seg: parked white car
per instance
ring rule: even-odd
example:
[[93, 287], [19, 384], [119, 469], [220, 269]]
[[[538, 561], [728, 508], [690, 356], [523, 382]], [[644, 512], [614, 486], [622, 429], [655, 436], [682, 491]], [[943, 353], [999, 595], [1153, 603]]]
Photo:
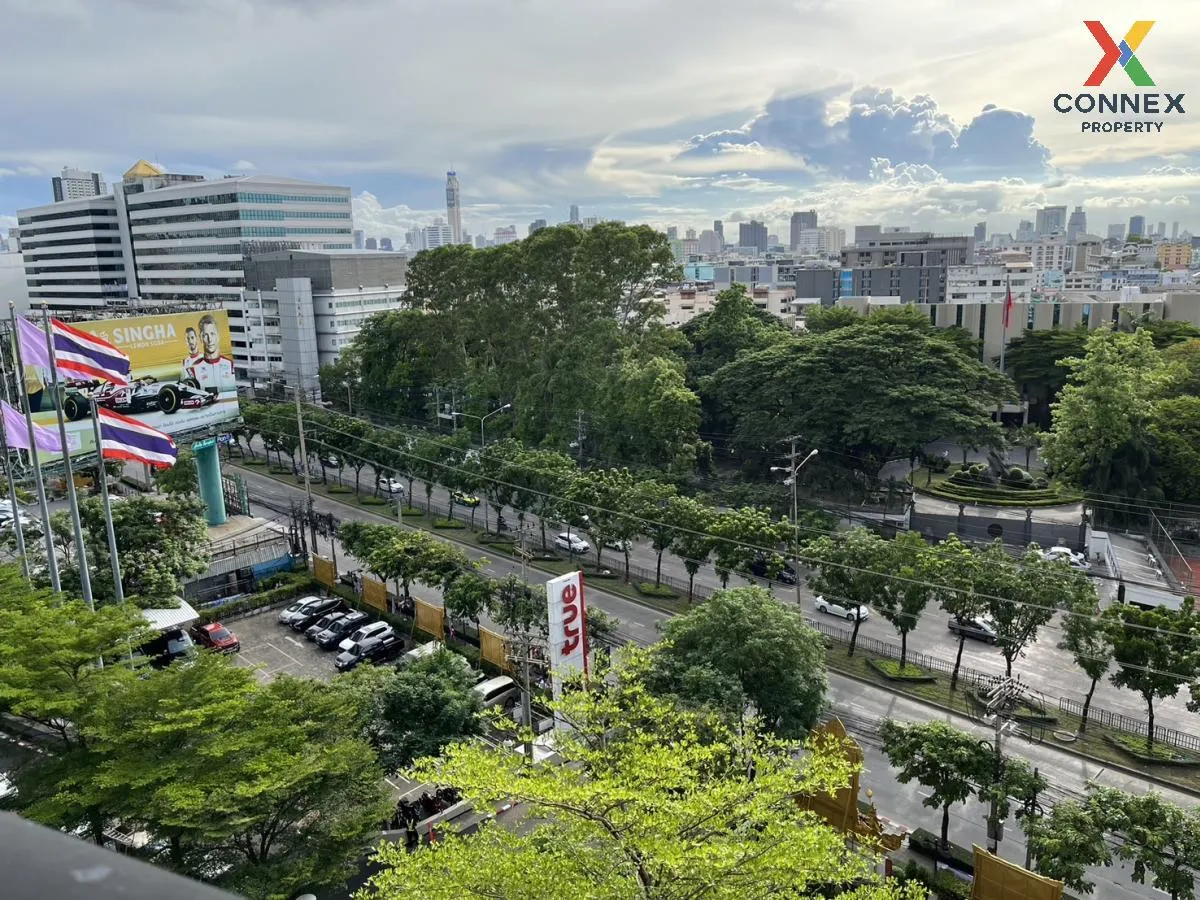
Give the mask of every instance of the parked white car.
[[869, 608], [864, 605], [852, 606], [843, 602], [827, 600], [821, 596], [816, 596], [815, 601], [816, 611], [853, 622], [856, 618], [861, 622], [866, 621], [870, 616]]
[[403, 496], [406, 494], [406, 486], [402, 481], [396, 478], [381, 478], [378, 482], [379, 490], [385, 493]]
[[363, 626], [341, 641], [338, 646], [340, 651], [346, 651], [355, 645], [394, 632], [392, 626], [386, 622], [376, 621]]
[[314, 608], [322, 602], [323, 598], [315, 596], [306, 596], [291, 604], [279, 613], [278, 620], [281, 624], [290, 625], [292, 621], [303, 618]]
[[554, 543], [557, 548], [568, 551], [573, 554], [583, 554], [591, 551], [591, 547], [589, 543], [577, 535], [569, 532], [563, 532], [556, 536]]
[[1056, 546], [1041, 552], [1042, 558], [1049, 561], [1060, 561], [1065, 562], [1073, 568], [1084, 570], [1089, 569], [1090, 567], [1084, 554], [1072, 550], [1064, 546]]
[[18, 789], [7, 773], [0, 771], [0, 801], [16, 796], [18, 793]]

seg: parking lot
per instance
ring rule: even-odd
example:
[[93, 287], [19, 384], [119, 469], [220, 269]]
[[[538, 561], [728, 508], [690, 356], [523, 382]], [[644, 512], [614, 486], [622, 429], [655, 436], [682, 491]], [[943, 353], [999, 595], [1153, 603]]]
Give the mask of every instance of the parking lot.
[[283, 674], [329, 681], [335, 673], [334, 660], [337, 654], [336, 650], [323, 651], [299, 633], [277, 622], [280, 609], [272, 609], [256, 615], [230, 622], [228, 626], [239, 638], [242, 649], [236, 657], [240, 664], [255, 668], [258, 678], [265, 682]]

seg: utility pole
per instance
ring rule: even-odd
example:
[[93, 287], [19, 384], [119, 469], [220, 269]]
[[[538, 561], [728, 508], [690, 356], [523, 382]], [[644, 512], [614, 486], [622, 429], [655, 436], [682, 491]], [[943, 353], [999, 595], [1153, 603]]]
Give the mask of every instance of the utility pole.
[[[511, 659], [522, 663], [522, 716], [525, 727], [529, 730], [530, 737], [525, 746], [526, 759], [531, 765], [534, 761], [534, 726], [532, 720], [531, 675], [530, 670], [532, 649], [530, 636], [526, 634], [522, 640], [522, 651], [520, 656]], [[518, 543], [516, 552], [521, 564], [521, 583], [527, 585], [527, 562], [531, 555], [525, 546], [525, 525], [518, 527]]]
[[581, 465], [583, 456], [583, 450], [586, 433], [585, 434], [584, 414], [584, 410], [577, 410], [577, 432], [576, 441], [577, 459]]
[[991, 716], [994, 728], [993, 751], [994, 755], [993, 788], [987, 822], [988, 851], [997, 854], [999, 842], [1003, 839], [1004, 823], [999, 820], [999, 798], [996, 792], [1003, 779], [1004, 773], [1004, 762], [1002, 754], [1002, 738], [1009, 721], [1003, 714], [1023, 693], [1021, 683], [1012, 677], [1003, 677], [998, 680], [985, 696], [986, 704], [986, 715]]
[[800, 529], [798, 521], [798, 473], [806, 463], [818, 454], [818, 450], [814, 449], [803, 455], [797, 449], [801, 436], [793, 435], [783, 440], [789, 445], [789, 452], [786, 457], [789, 464], [785, 467], [772, 467], [772, 471], [789, 473], [785, 482], [791, 485], [791, 514], [793, 530], [793, 546], [792, 558], [795, 571], [795, 601], [798, 607], [801, 603], [801, 586], [799, 574], [800, 564], [798, 547]]
[[301, 381], [301, 373], [297, 369], [297, 381], [295, 391], [295, 398], [299, 446], [307, 504], [307, 517], [311, 532], [313, 554], [317, 554], [317, 540], [315, 519], [313, 515], [314, 509], [309, 470], [309, 462], [307, 452], [302, 408]]

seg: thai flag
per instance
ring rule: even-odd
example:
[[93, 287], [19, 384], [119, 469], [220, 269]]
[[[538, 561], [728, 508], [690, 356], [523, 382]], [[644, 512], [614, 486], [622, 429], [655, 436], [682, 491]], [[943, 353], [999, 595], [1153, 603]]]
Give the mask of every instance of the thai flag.
[[134, 419], [103, 408], [98, 409], [103, 458], [138, 461], [156, 468], [169, 468], [175, 464], [177, 457], [177, 448], [171, 437]]
[[57, 366], [60, 373], [86, 380], [98, 379], [119, 385], [128, 384], [131, 366], [129, 356], [107, 341], [52, 318], [51, 327]]

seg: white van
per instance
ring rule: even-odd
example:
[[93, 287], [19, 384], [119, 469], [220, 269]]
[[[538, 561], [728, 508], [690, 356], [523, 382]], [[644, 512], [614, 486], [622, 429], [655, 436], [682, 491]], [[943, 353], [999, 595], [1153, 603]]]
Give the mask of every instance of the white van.
[[474, 686], [474, 690], [481, 696], [482, 705], [485, 709], [493, 707], [504, 706], [511, 700], [517, 697], [519, 693], [519, 688], [512, 678], [505, 676], [497, 676]]

